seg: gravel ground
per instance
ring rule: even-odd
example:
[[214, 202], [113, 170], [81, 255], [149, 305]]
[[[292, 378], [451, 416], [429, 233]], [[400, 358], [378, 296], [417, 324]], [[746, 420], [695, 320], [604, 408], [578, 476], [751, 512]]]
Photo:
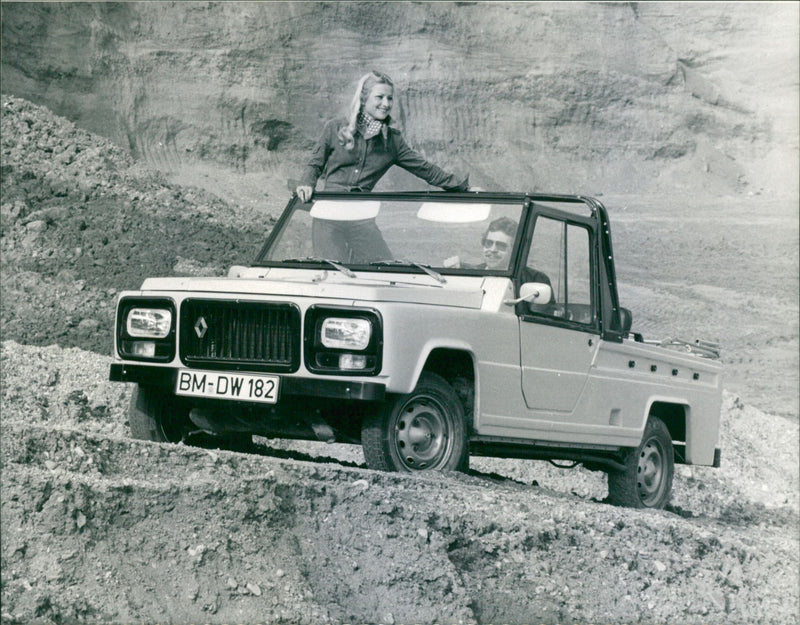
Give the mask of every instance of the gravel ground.
[[[25, 101], [4, 96], [2, 107], [2, 350], [0, 354], [2, 548], [1, 623], [197, 622], [232, 623], [798, 623], [800, 481], [798, 477], [798, 420], [792, 410], [764, 412], [726, 391], [722, 412], [722, 469], [678, 467], [672, 506], [663, 511], [636, 511], [607, 506], [604, 476], [582, 470], [561, 471], [544, 462], [473, 459], [470, 475], [405, 476], [368, 471], [358, 447], [260, 440], [255, 454], [129, 440], [126, 413], [131, 387], [107, 382], [114, 294], [138, 286], [144, 275], [221, 274], [229, 264], [249, 258], [272, 222], [197, 189], [177, 186], [138, 166], [110, 144]], [[796, 362], [796, 328], [770, 348], [785, 347], [781, 362]], [[750, 382], [756, 390], [773, 388], [755, 376]]]
[[126, 411], [130, 387], [106, 382], [110, 358], [75, 348], [26, 346], [9, 340], [2, 344], [2, 496], [3, 622], [239, 622], [666, 623], [797, 623], [798, 485], [796, 466], [797, 422], [743, 405], [736, 395], [725, 394], [721, 443], [727, 458], [721, 470], [679, 467], [672, 507], [665, 511], [636, 511], [607, 506], [602, 475], [579, 470], [562, 472], [543, 462], [475, 459], [470, 475], [403, 476], [366, 470], [358, 447], [260, 440], [256, 454], [134, 441], [127, 438]]

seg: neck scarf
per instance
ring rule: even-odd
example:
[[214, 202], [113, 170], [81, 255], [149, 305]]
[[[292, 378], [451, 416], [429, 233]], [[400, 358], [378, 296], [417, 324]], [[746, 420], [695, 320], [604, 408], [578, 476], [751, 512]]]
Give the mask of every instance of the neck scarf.
[[357, 128], [367, 140], [381, 133], [385, 124], [381, 121], [373, 118], [365, 113], [361, 112], [358, 117]]

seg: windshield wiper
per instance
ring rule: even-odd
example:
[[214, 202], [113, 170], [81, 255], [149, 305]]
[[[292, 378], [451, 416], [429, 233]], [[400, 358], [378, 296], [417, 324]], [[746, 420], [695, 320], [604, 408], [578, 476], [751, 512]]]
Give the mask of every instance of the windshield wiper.
[[396, 260], [386, 260], [371, 262], [369, 266], [412, 266], [421, 270], [439, 282], [444, 284], [448, 281], [444, 277], [429, 266], [414, 261], [394, 259]]
[[281, 262], [311, 263], [324, 263], [331, 266], [345, 275], [350, 278], [357, 278], [357, 275], [347, 267], [339, 263], [329, 259], [310, 257], [301, 258], [285, 259]]

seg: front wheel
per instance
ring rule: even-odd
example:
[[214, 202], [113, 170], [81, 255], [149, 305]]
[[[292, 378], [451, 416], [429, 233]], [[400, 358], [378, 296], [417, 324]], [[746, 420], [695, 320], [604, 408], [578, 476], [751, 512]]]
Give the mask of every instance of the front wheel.
[[650, 417], [646, 425], [641, 443], [636, 449], [628, 451], [624, 458], [625, 471], [608, 472], [609, 503], [636, 508], [651, 508], [660, 509], [665, 507], [670, 498], [674, 473], [674, 453], [671, 436], [665, 424], [658, 417]]
[[192, 427], [188, 417], [188, 409], [182, 406], [173, 394], [165, 390], [155, 387], [136, 385], [133, 391], [129, 408], [128, 415], [131, 434], [133, 438], [148, 441], [177, 443], [183, 441]]
[[452, 386], [436, 374], [424, 372], [413, 392], [406, 395], [399, 395], [387, 400], [382, 409], [365, 418], [362, 427], [361, 440], [367, 466], [372, 469], [407, 472], [434, 470], [458, 470], [465, 471], [468, 467], [468, 443], [463, 408]]
[[147, 441], [177, 443], [181, 442], [204, 448], [218, 448], [245, 453], [250, 453], [254, 451], [253, 435], [246, 433], [232, 432], [220, 434], [211, 434], [200, 430], [191, 421], [189, 416], [190, 406], [170, 392], [161, 388], [137, 385], [133, 390], [128, 415], [131, 434], [133, 438]]

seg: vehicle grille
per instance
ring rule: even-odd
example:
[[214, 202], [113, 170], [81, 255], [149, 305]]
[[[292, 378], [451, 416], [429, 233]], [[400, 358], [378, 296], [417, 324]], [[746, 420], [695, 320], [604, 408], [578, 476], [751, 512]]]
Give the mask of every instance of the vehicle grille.
[[298, 370], [300, 354], [300, 311], [292, 304], [190, 299], [184, 301], [181, 306], [180, 356], [186, 366], [221, 366], [255, 370], [292, 372]]

